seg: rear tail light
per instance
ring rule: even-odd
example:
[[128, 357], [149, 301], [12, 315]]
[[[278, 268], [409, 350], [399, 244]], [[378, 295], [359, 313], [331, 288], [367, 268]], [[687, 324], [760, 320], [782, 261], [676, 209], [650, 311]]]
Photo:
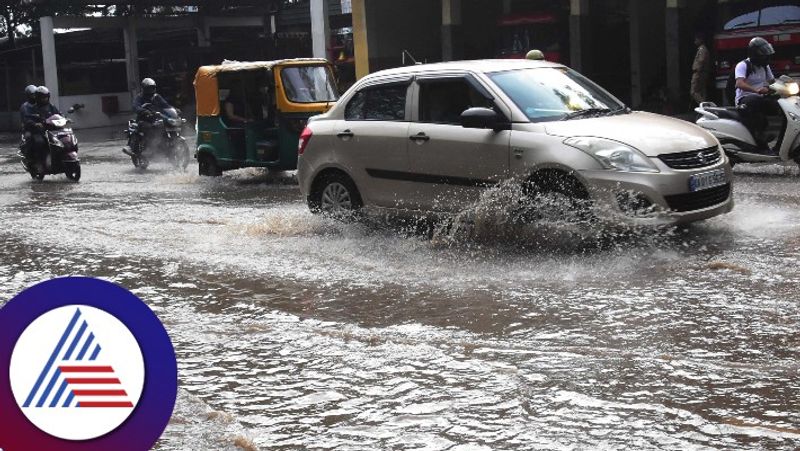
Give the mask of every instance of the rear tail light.
[[302, 155], [304, 152], [313, 134], [310, 128], [305, 127], [302, 132], [299, 138], [298, 149], [298, 155]]

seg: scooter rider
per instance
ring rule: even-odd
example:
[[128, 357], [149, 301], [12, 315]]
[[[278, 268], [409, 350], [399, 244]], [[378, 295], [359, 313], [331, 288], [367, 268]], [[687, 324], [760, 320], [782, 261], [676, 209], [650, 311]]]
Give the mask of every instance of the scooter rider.
[[23, 119], [24, 131], [31, 133], [31, 143], [28, 149], [32, 150], [47, 144], [46, 138], [44, 134], [44, 127], [46, 119], [55, 114], [60, 114], [59, 110], [50, 103], [50, 92], [48, 88], [44, 86], [38, 86], [35, 92], [35, 105], [27, 109]]
[[31, 132], [24, 127], [26, 115], [35, 114], [32, 110], [34, 109], [36, 104], [35, 95], [37, 86], [33, 85], [28, 85], [25, 89], [25, 93], [26, 101], [20, 106], [20, 120], [23, 125], [22, 136], [22, 141], [20, 144], [21, 155], [28, 159], [30, 152]]
[[768, 87], [776, 80], [769, 65], [770, 59], [775, 52], [771, 44], [760, 36], [751, 40], [748, 47], [748, 58], [738, 63], [735, 69], [736, 85], [736, 105], [742, 107], [741, 112], [743, 123], [750, 131], [760, 147], [768, 147], [763, 135], [767, 125], [767, 115], [777, 114], [779, 110], [777, 100], [764, 96], [769, 93]]

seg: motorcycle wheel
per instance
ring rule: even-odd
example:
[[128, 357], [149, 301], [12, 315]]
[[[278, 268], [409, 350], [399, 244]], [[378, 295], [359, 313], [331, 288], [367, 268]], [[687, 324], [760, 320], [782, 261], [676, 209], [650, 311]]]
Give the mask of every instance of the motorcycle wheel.
[[149, 160], [145, 157], [141, 155], [137, 155], [139, 156], [133, 156], [131, 157], [133, 164], [136, 168], [141, 170], [145, 170], [148, 168], [149, 164]]
[[173, 160], [173, 164], [182, 171], [185, 171], [190, 161], [190, 150], [188, 145], [185, 141], [181, 141], [175, 146], [174, 151], [175, 152]]
[[80, 180], [81, 174], [81, 170], [80, 163], [71, 163], [66, 166], [65, 170], [65, 174], [68, 179], [76, 182]]

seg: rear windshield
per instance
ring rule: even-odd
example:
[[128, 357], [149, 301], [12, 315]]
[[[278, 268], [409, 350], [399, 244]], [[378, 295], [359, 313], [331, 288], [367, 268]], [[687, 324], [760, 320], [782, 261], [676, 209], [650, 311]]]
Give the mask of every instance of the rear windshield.
[[281, 78], [287, 97], [291, 102], [298, 103], [307, 103], [332, 102], [338, 100], [338, 95], [332, 81], [329, 70], [324, 66], [301, 66], [299, 67], [290, 67], [284, 68], [281, 72]]

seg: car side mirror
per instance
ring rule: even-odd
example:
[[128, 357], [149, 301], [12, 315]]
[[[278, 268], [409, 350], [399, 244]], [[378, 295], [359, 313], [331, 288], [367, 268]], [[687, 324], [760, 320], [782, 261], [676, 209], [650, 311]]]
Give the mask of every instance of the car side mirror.
[[462, 127], [467, 128], [500, 130], [507, 129], [507, 124], [502, 123], [499, 115], [492, 109], [480, 107], [474, 107], [466, 110], [460, 115]]

